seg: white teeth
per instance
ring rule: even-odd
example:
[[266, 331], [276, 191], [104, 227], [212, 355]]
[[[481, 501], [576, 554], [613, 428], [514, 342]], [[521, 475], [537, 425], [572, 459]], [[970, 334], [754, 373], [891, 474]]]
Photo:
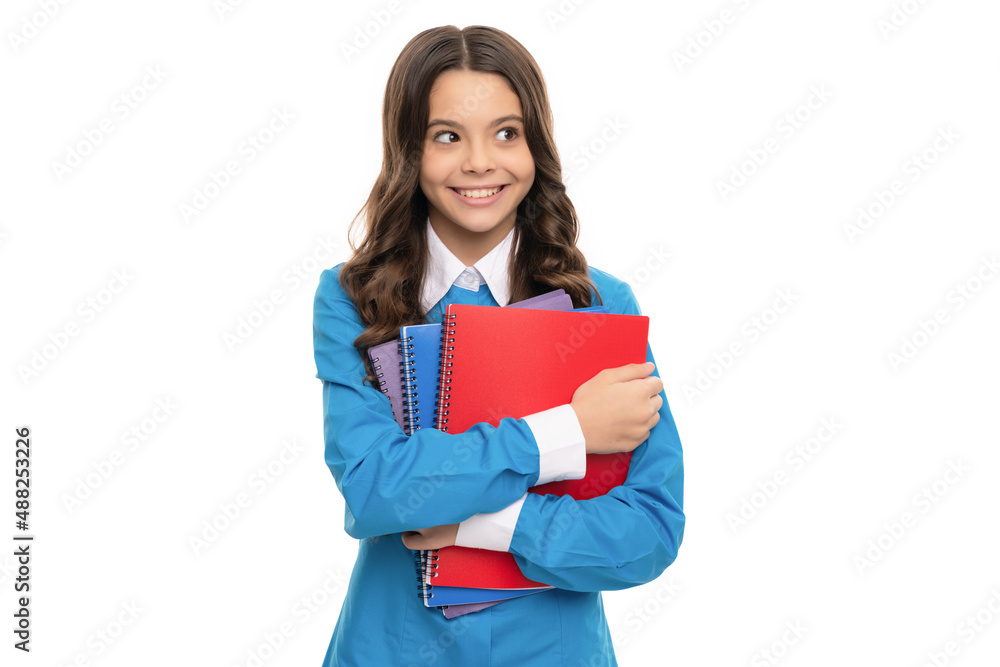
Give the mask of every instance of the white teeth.
[[489, 190], [456, 190], [460, 195], [471, 198], [483, 198], [491, 196], [502, 190], [502, 186]]

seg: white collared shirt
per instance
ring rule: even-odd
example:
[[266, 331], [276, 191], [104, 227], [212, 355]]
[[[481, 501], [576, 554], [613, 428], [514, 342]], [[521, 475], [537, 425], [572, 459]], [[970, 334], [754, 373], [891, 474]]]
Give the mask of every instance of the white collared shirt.
[[[472, 291], [478, 291], [481, 284], [485, 284], [498, 304], [505, 307], [508, 303], [508, 262], [512, 250], [513, 230], [472, 267], [467, 267], [444, 245], [427, 219], [427, 235], [429, 258], [421, 299], [425, 313], [434, 307], [454, 285]], [[586, 470], [585, 439], [577, 416], [571, 405], [565, 404], [523, 418], [530, 428], [539, 450], [539, 476], [536, 486], [553, 481], [584, 478]], [[527, 493], [511, 505], [497, 512], [477, 514], [459, 524], [455, 545], [502, 551], [509, 549], [519, 514]]]
[[425, 313], [441, 300], [453, 285], [472, 291], [478, 291], [480, 284], [485, 284], [494, 298], [500, 306], [506, 306], [509, 300], [508, 281], [508, 261], [511, 252], [514, 232], [513, 227], [497, 245], [471, 267], [467, 267], [444, 244], [431, 226], [428, 218], [427, 226], [428, 264], [423, 287], [421, 302]]

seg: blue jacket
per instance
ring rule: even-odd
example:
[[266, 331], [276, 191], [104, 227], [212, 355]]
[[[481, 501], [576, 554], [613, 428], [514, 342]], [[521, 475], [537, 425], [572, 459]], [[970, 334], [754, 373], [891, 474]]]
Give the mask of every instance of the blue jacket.
[[[682, 449], [665, 394], [659, 421], [646, 441], [634, 450], [626, 483], [601, 497], [585, 500], [529, 493], [521, 509], [509, 550], [526, 577], [557, 587], [449, 620], [438, 609], [425, 607], [418, 593], [413, 553], [401, 541], [400, 532], [462, 522], [474, 514], [499, 511], [520, 498], [539, 479], [538, 448], [524, 419], [503, 419], [497, 428], [484, 422], [458, 435], [424, 427], [407, 438], [394, 420], [386, 395], [362, 381], [367, 371], [352, 342], [364, 330], [353, 304], [337, 280], [340, 265], [322, 272], [314, 303], [314, 353], [322, 388], [326, 462], [345, 500], [345, 531], [361, 541], [348, 590], [324, 663], [344, 667], [442, 666], [593, 667], [617, 666], [600, 591], [622, 589], [654, 581], [676, 558], [684, 530]], [[640, 314], [639, 306], [629, 285], [591, 266], [590, 276], [611, 313]], [[428, 322], [439, 322], [448, 303], [498, 305], [485, 285], [475, 293], [454, 286], [428, 315]], [[648, 345], [647, 361], [654, 361]]]

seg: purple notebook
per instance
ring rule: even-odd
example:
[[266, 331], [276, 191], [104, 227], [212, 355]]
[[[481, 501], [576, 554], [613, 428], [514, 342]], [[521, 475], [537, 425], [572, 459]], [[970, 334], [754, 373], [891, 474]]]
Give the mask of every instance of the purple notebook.
[[401, 369], [400, 340], [392, 340], [369, 348], [368, 355], [380, 389], [389, 399], [393, 415], [396, 421], [405, 433], [404, 420], [404, 413]]
[[570, 310], [573, 308], [572, 303], [572, 298], [562, 289], [553, 291], [510, 304], [506, 307], [539, 309], [552, 310]]

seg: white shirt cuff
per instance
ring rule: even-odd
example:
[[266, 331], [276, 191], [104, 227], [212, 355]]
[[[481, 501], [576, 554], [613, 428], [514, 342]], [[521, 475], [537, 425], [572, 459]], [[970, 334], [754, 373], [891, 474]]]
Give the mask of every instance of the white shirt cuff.
[[486, 549], [497, 551], [508, 551], [520, 512], [521, 507], [525, 501], [527, 492], [522, 497], [504, 509], [491, 513], [477, 514], [459, 523], [455, 541], [456, 546]]
[[586, 471], [586, 442], [577, 415], [570, 404], [564, 404], [523, 418], [527, 423], [536, 441], [539, 452], [539, 476], [536, 486], [550, 482], [584, 478]]

